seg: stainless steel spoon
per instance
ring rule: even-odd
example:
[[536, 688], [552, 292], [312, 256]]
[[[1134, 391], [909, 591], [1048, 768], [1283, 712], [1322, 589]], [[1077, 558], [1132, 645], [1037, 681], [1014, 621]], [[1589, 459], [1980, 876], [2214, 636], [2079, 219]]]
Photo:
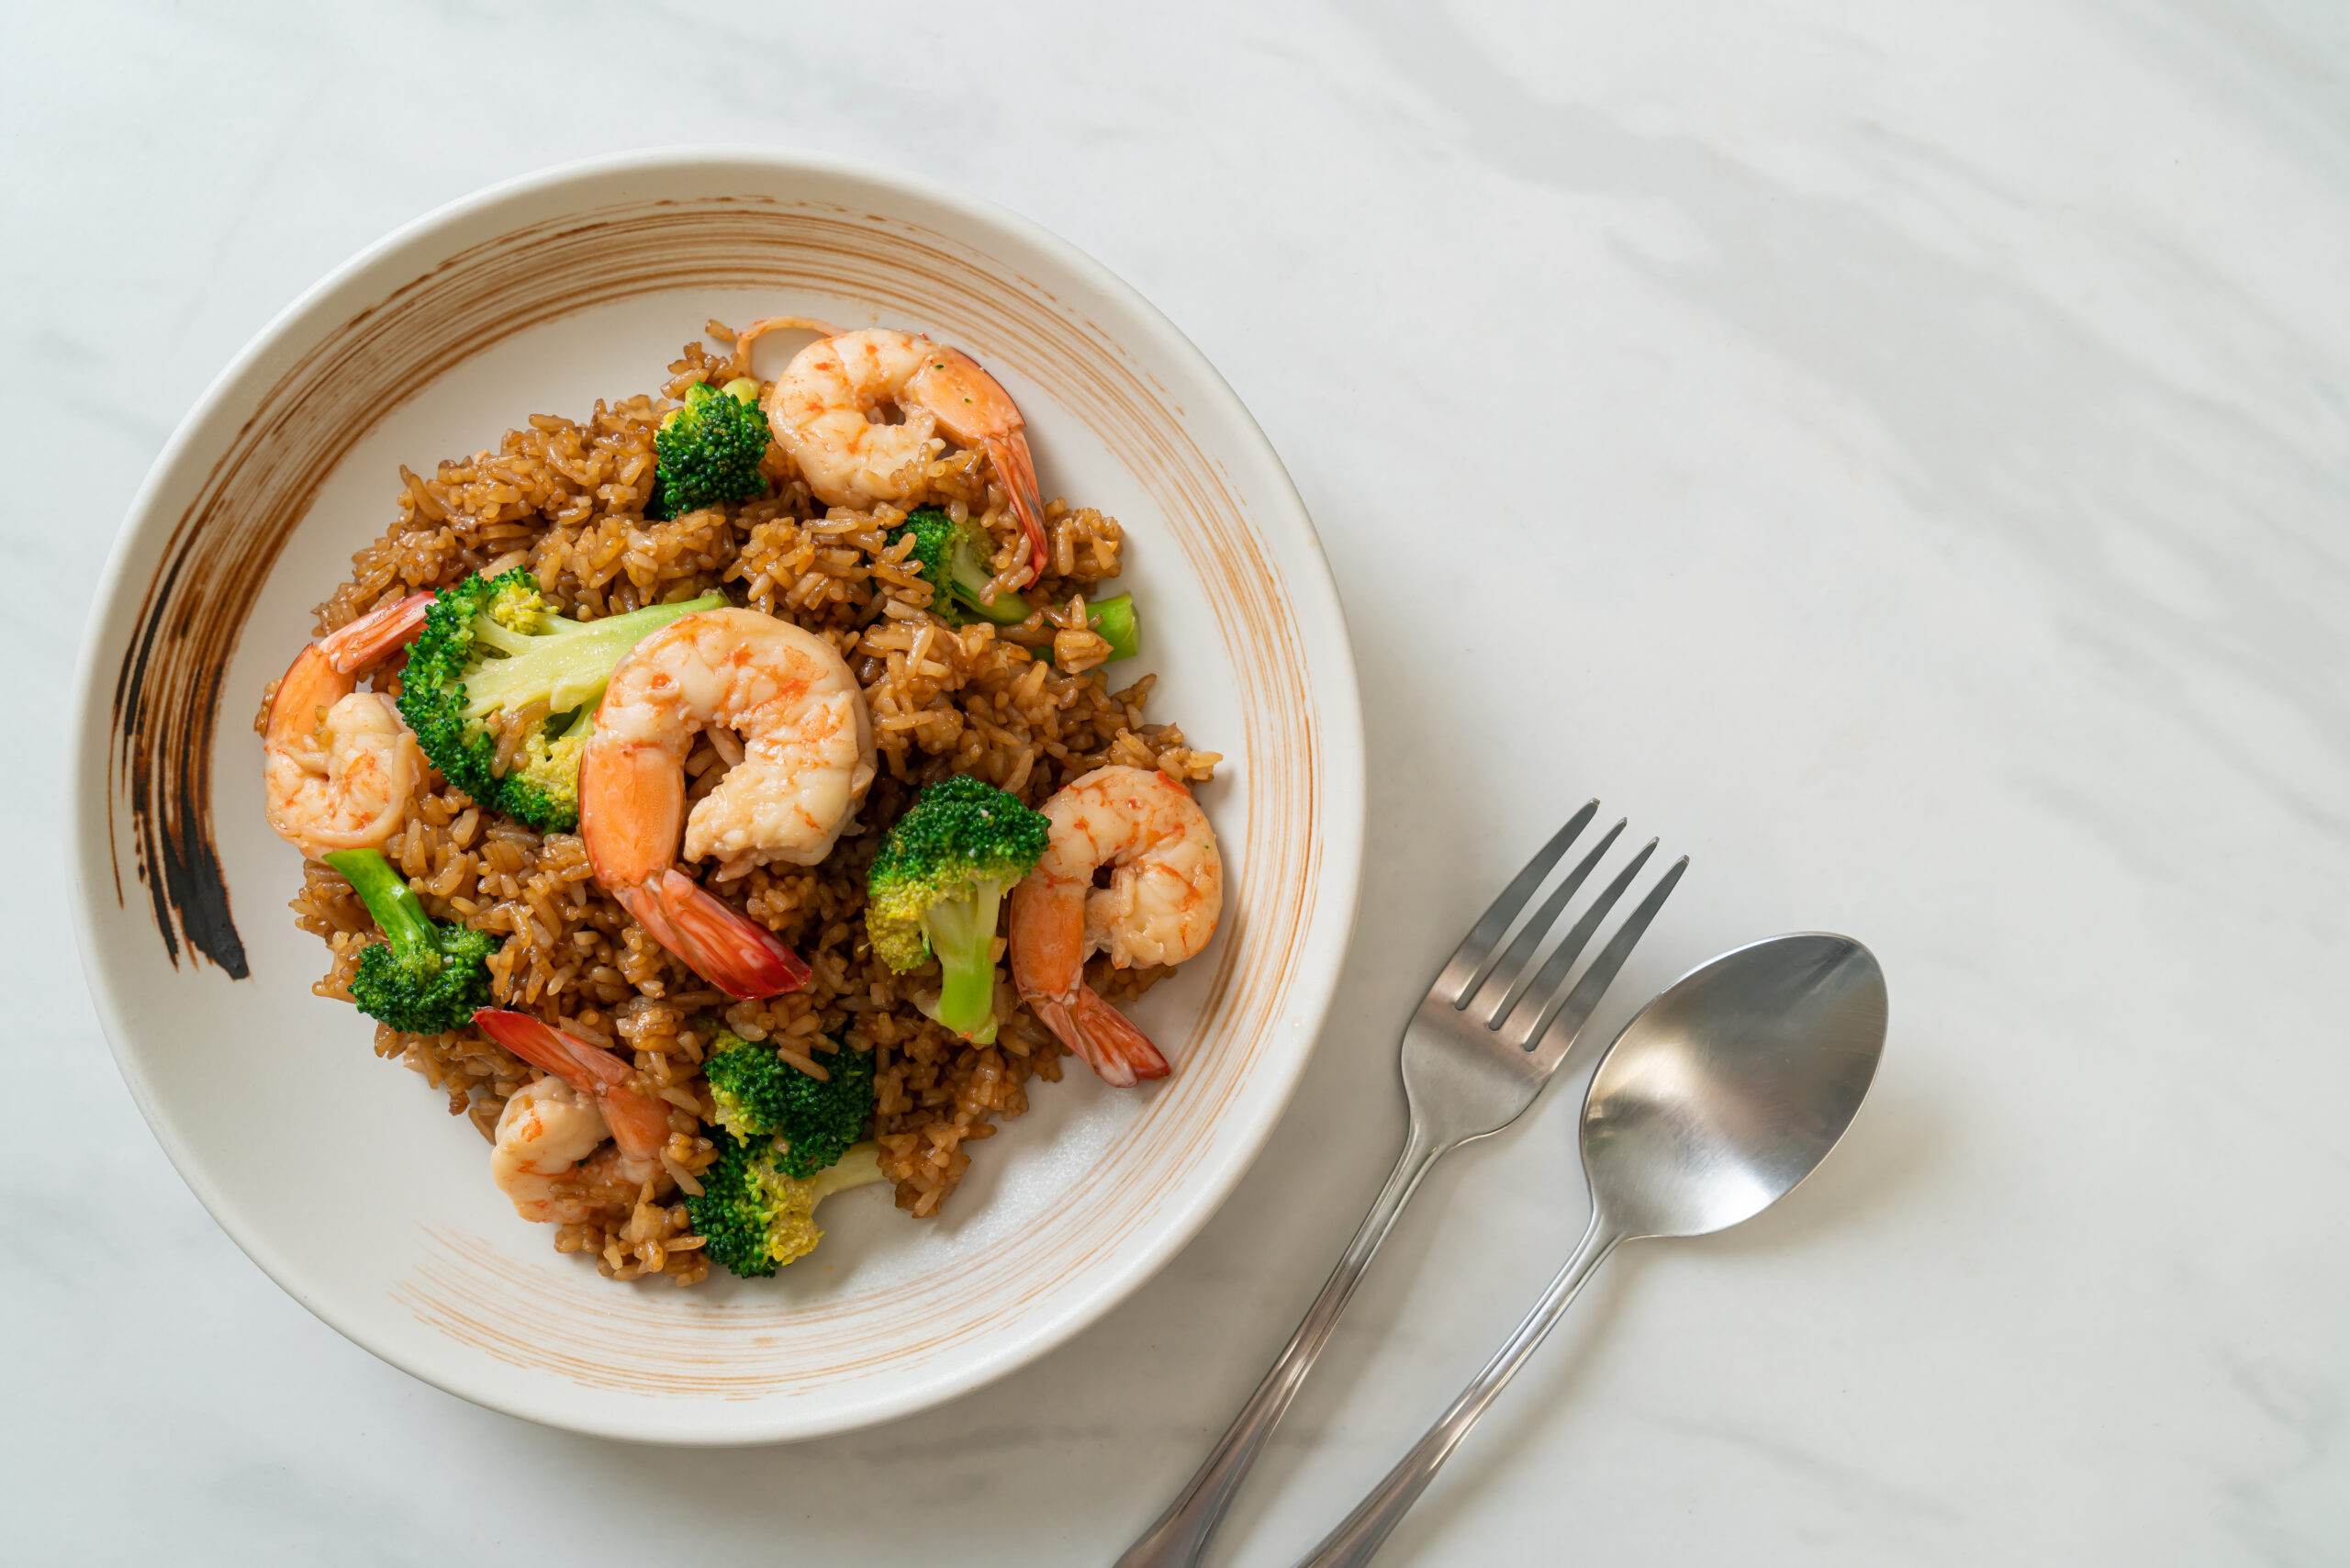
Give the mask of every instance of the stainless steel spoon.
[[1513, 1335], [1427, 1433], [1298, 1568], [1355, 1568], [1368, 1562], [1472, 1427], [1561, 1316], [1597, 1266], [1627, 1238], [1708, 1235], [1750, 1218], [1794, 1188], [1819, 1164], [1848, 1127], [1874, 1076], [1886, 1028], [1886, 994], [1881, 969], [1865, 947], [1845, 936], [1808, 934], [1776, 937], [1729, 952], [1692, 971], [1648, 1004], [1617, 1036], [1594, 1075], [1583, 1114], [1581, 1145], [1595, 1211], [1581, 1245]]

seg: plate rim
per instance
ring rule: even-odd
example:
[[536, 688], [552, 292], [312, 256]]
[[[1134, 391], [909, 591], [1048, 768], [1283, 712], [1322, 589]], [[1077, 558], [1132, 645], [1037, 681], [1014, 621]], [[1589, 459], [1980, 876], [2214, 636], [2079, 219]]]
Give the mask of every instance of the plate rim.
[[[543, 1425], [609, 1438], [692, 1447], [755, 1446], [855, 1430], [946, 1404], [1029, 1364], [1097, 1323], [1164, 1270], [1223, 1206], [1280, 1127], [1326, 1025], [1360, 911], [1368, 781], [1358, 672], [1342, 600], [1310, 513], [1264, 429], [1207, 356], [1141, 292], [1072, 242], [1013, 210], [933, 179], [870, 161], [762, 146], [678, 143], [565, 162], [488, 185], [420, 215], [357, 251], [275, 312], [206, 385], [157, 454], [118, 525], [93, 593], [73, 683], [73, 721], [67, 757], [68, 885], [84, 979], [118, 1071], [165, 1157], [216, 1224], [268, 1279], [334, 1331], [386, 1364], [467, 1402]], [[170, 526], [156, 506], [198, 439], [248, 374], [323, 303], [394, 252], [497, 207], [570, 184], [610, 176], [686, 173], [718, 163], [860, 182], [939, 207], [986, 232], [1005, 232], [1066, 266], [1080, 281], [1115, 301], [1163, 353], [1186, 364], [1236, 439], [1251, 445], [1274, 485], [1251, 505], [1251, 522], [1292, 530], [1306, 548], [1281, 562], [1289, 602], [1326, 612], [1335, 658], [1315, 672], [1316, 716], [1330, 744], [1317, 781], [1317, 816], [1331, 916], [1318, 937], [1333, 946], [1323, 974], [1301, 973], [1289, 1013], [1313, 1034], [1266, 1104], [1264, 1127], [1248, 1154], [1211, 1179], [1201, 1198], [1052, 1324], [1014, 1335], [998, 1354], [865, 1404], [846, 1417], [812, 1427], [772, 1419], [715, 1433], [623, 1430], [460, 1386], [330, 1310], [300, 1280], [302, 1266], [270, 1245], [177, 1134], [128, 1041], [134, 1027], [95, 958], [99, 946], [92, 846], [108, 838], [113, 786], [106, 766], [107, 629], [120, 623], [132, 561], [151, 534]], [[788, 1399], [736, 1408], [789, 1411]]]

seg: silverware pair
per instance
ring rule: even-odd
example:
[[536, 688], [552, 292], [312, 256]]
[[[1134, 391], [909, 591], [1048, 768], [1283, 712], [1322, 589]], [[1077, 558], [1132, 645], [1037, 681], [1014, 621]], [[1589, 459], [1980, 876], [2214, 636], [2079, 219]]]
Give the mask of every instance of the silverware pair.
[[[1372, 1556], [1471, 1428], [1616, 1246], [1628, 1238], [1705, 1235], [1751, 1216], [1803, 1180], [1841, 1137], [1872, 1079], [1886, 1029], [1885, 985], [1874, 957], [1850, 938], [1818, 934], [1775, 938], [1730, 952], [1684, 977], [1627, 1025], [1595, 1071], [1583, 1114], [1582, 1148], [1594, 1209], [1583, 1240], [1519, 1327], [1443, 1416], [1299, 1568], [1358, 1568]], [[1595, 800], [1572, 816], [1493, 902], [1438, 975], [1404, 1031], [1401, 1057], [1410, 1124], [1394, 1170], [1291, 1341], [1186, 1487], [1115, 1568], [1192, 1568], [1325, 1343], [1372, 1256], [1436, 1159], [1512, 1123], [1557, 1073], [1589, 1016], [1687, 867], [1684, 856], [1661, 877], [1573, 985], [1566, 983], [1577, 959], [1656, 850], [1647, 843], [1545, 957], [1544, 942], [1625, 827], [1619, 820], [1528, 916], [1535, 896], [1598, 811]]]

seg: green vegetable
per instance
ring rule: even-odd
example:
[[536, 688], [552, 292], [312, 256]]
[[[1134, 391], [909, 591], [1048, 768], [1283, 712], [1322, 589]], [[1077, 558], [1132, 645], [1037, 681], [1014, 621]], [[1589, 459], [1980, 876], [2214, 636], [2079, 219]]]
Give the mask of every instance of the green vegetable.
[[720, 502], [741, 499], [762, 493], [767, 484], [758, 468], [771, 439], [766, 417], [756, 406], [757, 383], [740, 377], [720, 391], [699, 383], [688, 388], [683, 404], [666, 417], [655, 435], [659, 490], [654, 515], [666, 519]]
[[371, 848], [330, 852], [322, 858], [353, 886], [386, 939], [364, 949], [350, 988], [361, 1011], [398, 1031], [429, 1036], [464, 1027], [476, 1009], [491, 1002], [487, 959], [499, 944], [491, 934], [431, 919], [417, 895], [380, 852]]
[[[719, 595], [580, 622], [554, 614], [529, 569], [519, 567], [488, 580], [476, 574], [436, 595], [401, 678], [400, 710], [427, 757], [453, 784], [477, 802], [543, 832], [569, 831], [576, 824], [578, 766], [601, 694], [613, 668], [644, 636], [685, 613], [724, 606]], [[486, 722], [500, 712], [520, 712], [544, 703], [544, 713], [533, 719], [504, 773], [498, 768], [498, 732]]]
[[771, 1143], [747, 1142], [714, 1127], [719, 1157], [699, 1177], [703, 1191], [684, 1199], [695, 1231], [704, 1238], [706, 1254], [715, 1262], [744, 1277], [766, 1277], [811, 1250], [823, 1235], [811, 1217], [818, 1204], [832, 1193], [883, 1180], [877, 1144], [858, 1143], [845, 1150], [836, 1163], [803, 1180], [791, 1177], [779, 1169], [779, 1158]]
[[938, 508], [920, 508], [908, 514], [906, 521], [890, 535], [893, 544], [911, 532], [916, 543], [906, 562], [934, 587], [933, 609], [953, 622], [978, 617], [999, 624], [1015, 624], [1028, 618], [1033, 609], [1017, 592], [999, 591], [991, 603], [983, 603], [980, 597], [992, 577], [988, 564], [992, 546], [985, 529], [969, 518], [958, 523]]
[[589, 702], [579, 707], [568, 726], [556, 736], [543, 722], [532, 726], [504, 776], [498, 805], [508, 814], [543, 832], [567, 831], [576, 823], [578, 810], [578, 782], [582, 753], [594, 729], [595, 705]]
[[873, 950], [899, 972], [915, 969], [934, 954], [942, 967], [942, 990], [934, 1015], [941, 1024], [978, 1045], [995, 1038], [993, 946], [1002, 895], [1035, 868], [1047, 843], [1048, 818], [980, 779], [958, 775], [928, 786], [890, 832], [868, 873], [867, 922]]
[[722, 1029], [704, 1065], [719, 1123], [736, 1138], [752, 1144], [765, 1139], [775, 1144], [777, 1169], [785, 1176], [802, 1180], [834, 1163], [862, 1135], [875, 1105], [874, 1058], [870, 1053], [845, 1047], [823, 1059], [830, 1078], [819, 1080], [783, 1061], [770, 1046], [748, 1041]]
[[[1001, 625], [1013, 625], [1030, 618], [1034, 607], [1020, 594], [999, 590], [992, 603], [981, 603], [980, 596], [992, 577], [988, 565], [992, 543], [983, 527], [969, 518], [959, 524], [939, 508], [923, 508], [913, 510], [890, 538], [893, 544], [912, 533], [915, 543], [906, 563], [934, 586], [933, 609], [953, 623], [980, 618]], [[1112, 646], [1108, 663], [1135, 656], [1140, 653], [1138, 620], [1130, 593], [1088, 604], [1089, 622]], [[1050, 659], [1048, 644], [1037, 650], [1039, 656]]]
[[1089, 603], [1088, 615], [1093, 629], [1111, 644], [1112, 651], [1107, 663], [1136, 656], [1140, 651], [1138, 621], [1130, 593], [1123, 593], [1112, 598]]
[[[1108, 663], [1136, 656], [1140, 651], [1139, 626], [1131, 594], [1124, 593], [1113, 598], [1088, 603], [1088, 624], [1109, 643], [1112, 650], [1103, 662]], [[1054, 663], [1054, 644], [1047, 641], [1030, 649], [1034, 655], [1048, 663]]]

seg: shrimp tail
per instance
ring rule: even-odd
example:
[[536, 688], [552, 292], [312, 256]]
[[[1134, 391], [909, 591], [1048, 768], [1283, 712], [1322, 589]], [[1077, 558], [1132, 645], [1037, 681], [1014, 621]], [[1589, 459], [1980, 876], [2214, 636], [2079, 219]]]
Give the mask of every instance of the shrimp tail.
[[435, 599], [433, 592], [420, 590], [395, 602], [379, 607], [319, 640], [317, 645], [337, 675], [350, 676], [374, 666], [397, 648], [410, 643], [422, 632], [426, 611]]
[[534, 1015], [513, 1010], [486, 1007], [476, 1010], [472, 1020], [488, 1037], [524, 1061], [559, 1078], [584, 1092], [598, 1093], [628, 1079], [628, 1070], [614, 1056], [553, 1027]]
[[842, 330], [812, 318], [779, 316], [756, 319], [737, 332], [734, 342], [739, 351], [770, 330], [799, 330], [814, 331], [823, 338], [842, 336]]
[[614, 1139], [624, 1155], [642, 1160], [656, 1156], [668, 1137], [667, 1103], [628, 1086], [632, 1070], [617, 1056], [549, 1025], [535, 1016], [517, 1011], [485, 1007], [476, 1011], [473, 1021], [486, 1036], [526, 1062], [593, 1096]]
[[1139, 1081], [1169, 1077], [1171, 1066], [1150, 1040], [1127, 1018], [1081, 982], [1071, 999], [1064, 1000], [1033, 996], [1026, 998], [1031, 1008], [1060, 1039], [1085, 1060], [1105, 1082], [1114, 1087], [1130, 1087]]
[[811, 968], [774, 934], [728, 906], [672, 868], [641, 887], [629, 890], [621, 901], [654, 938], [687, 962], [694, 971], [737, 1000], [757, 1000], [797, 990], [811, 977]]
[[1016, 427], [1002, 435], [989, 438], [984, 443], [991, 463], [1008, 490], [1013, 509], [1029, 545], [1031, 566], [1039, 580], [1046, 575], [1049, 558], [1038, 485], [1032, 456], [1024, 431]]

